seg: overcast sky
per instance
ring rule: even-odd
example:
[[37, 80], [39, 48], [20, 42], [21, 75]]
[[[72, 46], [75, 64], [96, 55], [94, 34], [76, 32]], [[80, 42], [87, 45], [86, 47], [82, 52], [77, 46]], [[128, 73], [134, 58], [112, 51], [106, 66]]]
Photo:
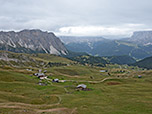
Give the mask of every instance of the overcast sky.
[[0, 8], [0, 30], [11, 30], [34, 29], [40, 29], [54, 32], [58, 35], [73, 35], [96, 36], [111, 35], [130, 36], [133, 31], [148, 30], [152, 30], [152, 0], [0, 0], [1, 7]]

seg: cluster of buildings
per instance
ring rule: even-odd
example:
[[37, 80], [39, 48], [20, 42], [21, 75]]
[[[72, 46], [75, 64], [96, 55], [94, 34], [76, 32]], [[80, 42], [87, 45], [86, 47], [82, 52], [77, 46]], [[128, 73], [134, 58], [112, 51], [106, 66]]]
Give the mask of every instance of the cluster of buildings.
[[[36, 76], [41, 80], [49, 78], [45, 75], [46, 71], [45, 70], [43, 74], [41, 71], [40, 69], [38, 73], [34, 73], [34, 76]], [[75, 87], [79, 90], [88, 90], [87, 85], [83, 84], [79, 84], [79, 85]], [[52, 82], [56, 82], [57, 83], [62, 82], [66, 82], [66, 80], [60, 80], [56, 78], [57, 79], [52, 79]], [[39, 82], [39, 85], [45, 85], [41, 82]]]
[[47, 79], [47, 76], [43, 73], [35, 73], [34, 75], [38, 77], [39, 79], [44, 80], [42, 79]]

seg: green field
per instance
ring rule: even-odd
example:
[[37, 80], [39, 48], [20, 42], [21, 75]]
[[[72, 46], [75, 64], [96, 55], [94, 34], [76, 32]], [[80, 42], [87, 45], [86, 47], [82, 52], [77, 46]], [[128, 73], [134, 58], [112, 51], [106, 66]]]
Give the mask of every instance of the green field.
[[[4, 65], [0, 66], [0, 114], [152, 114], [152, 70], [143, 70], [130, 67], [126, 68], [122, 66], [121, 70], [123, 70], [126, 72], [120, 72], [120, 68], [116, 65], [113, 65], [102, 68], [100, 67], [95, 67], [85, 66], [78, 64], [70, 64], [71, 61], [63, 58], [59, 58], [55, 59], [56, 56], [46, 59], [43, 55], [38, 55], [40, 56], [34, 57], [42, 61], [49, 62], [49, 61], [62, 62], [61, 60], [71, 65], [67, 66], [51, 67], [42, 68], [42, 70], [47, 70], [46, 76], [47, 75], [49, 79], [43, 80], [42, 83], [48, 84], [44, 86], [39, 85], [39, 79], [35, 76], [31, 75], [37, 72], [39, 68], [35, 67], [30, 67], [33, 71], [27, 71], [27, 66], [22, 67], [18, 67], [8, 66]], [[77, 90], [75, 87], [79, 84], [86, 84], [90, 91]], [[63, 83], [54, 83], [50, 80], [57, 78], [60, 80], [67, 80]], [[103, 69], [107, 70], [112, 75], [108, 76], [107, 72], [103, 73], [98, 72]], [[142, 75], [142, 78], [138, 78], [138, 75]]]

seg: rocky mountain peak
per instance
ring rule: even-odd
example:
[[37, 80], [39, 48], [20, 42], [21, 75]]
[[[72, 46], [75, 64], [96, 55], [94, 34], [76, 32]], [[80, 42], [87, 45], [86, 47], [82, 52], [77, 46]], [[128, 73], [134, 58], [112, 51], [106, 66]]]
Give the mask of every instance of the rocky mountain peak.
[[54, 33], [45, 31], [45, 32], [38, 29], [36, 29], [30, 30], [26, 29], [19, 32], [9, 31], [11, 32], [5, 32], [1, 31], [0, 34], [0, 50], [4, 50], [18, 52], [36, 53], [47, 53], [59, 55], [61, 54], [66, 55], [68, 52], [66, 48], [65, 48], [63, 44], [58, 37], [55, 36]]
[[137, 42], [135, 43], [147, 45], [148, 44], [152, 44], [152, 31], [137, 31], [136, 33], [135, 31], [130, 39], [130, 41]]

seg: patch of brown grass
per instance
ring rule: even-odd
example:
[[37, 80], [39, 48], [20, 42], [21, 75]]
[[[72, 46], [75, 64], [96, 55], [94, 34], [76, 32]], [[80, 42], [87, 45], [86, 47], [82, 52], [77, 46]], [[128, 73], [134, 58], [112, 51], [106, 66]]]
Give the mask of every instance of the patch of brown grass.
[[121, 83], [117, 82], [108, 82], [107, 85], [119, 85]]

